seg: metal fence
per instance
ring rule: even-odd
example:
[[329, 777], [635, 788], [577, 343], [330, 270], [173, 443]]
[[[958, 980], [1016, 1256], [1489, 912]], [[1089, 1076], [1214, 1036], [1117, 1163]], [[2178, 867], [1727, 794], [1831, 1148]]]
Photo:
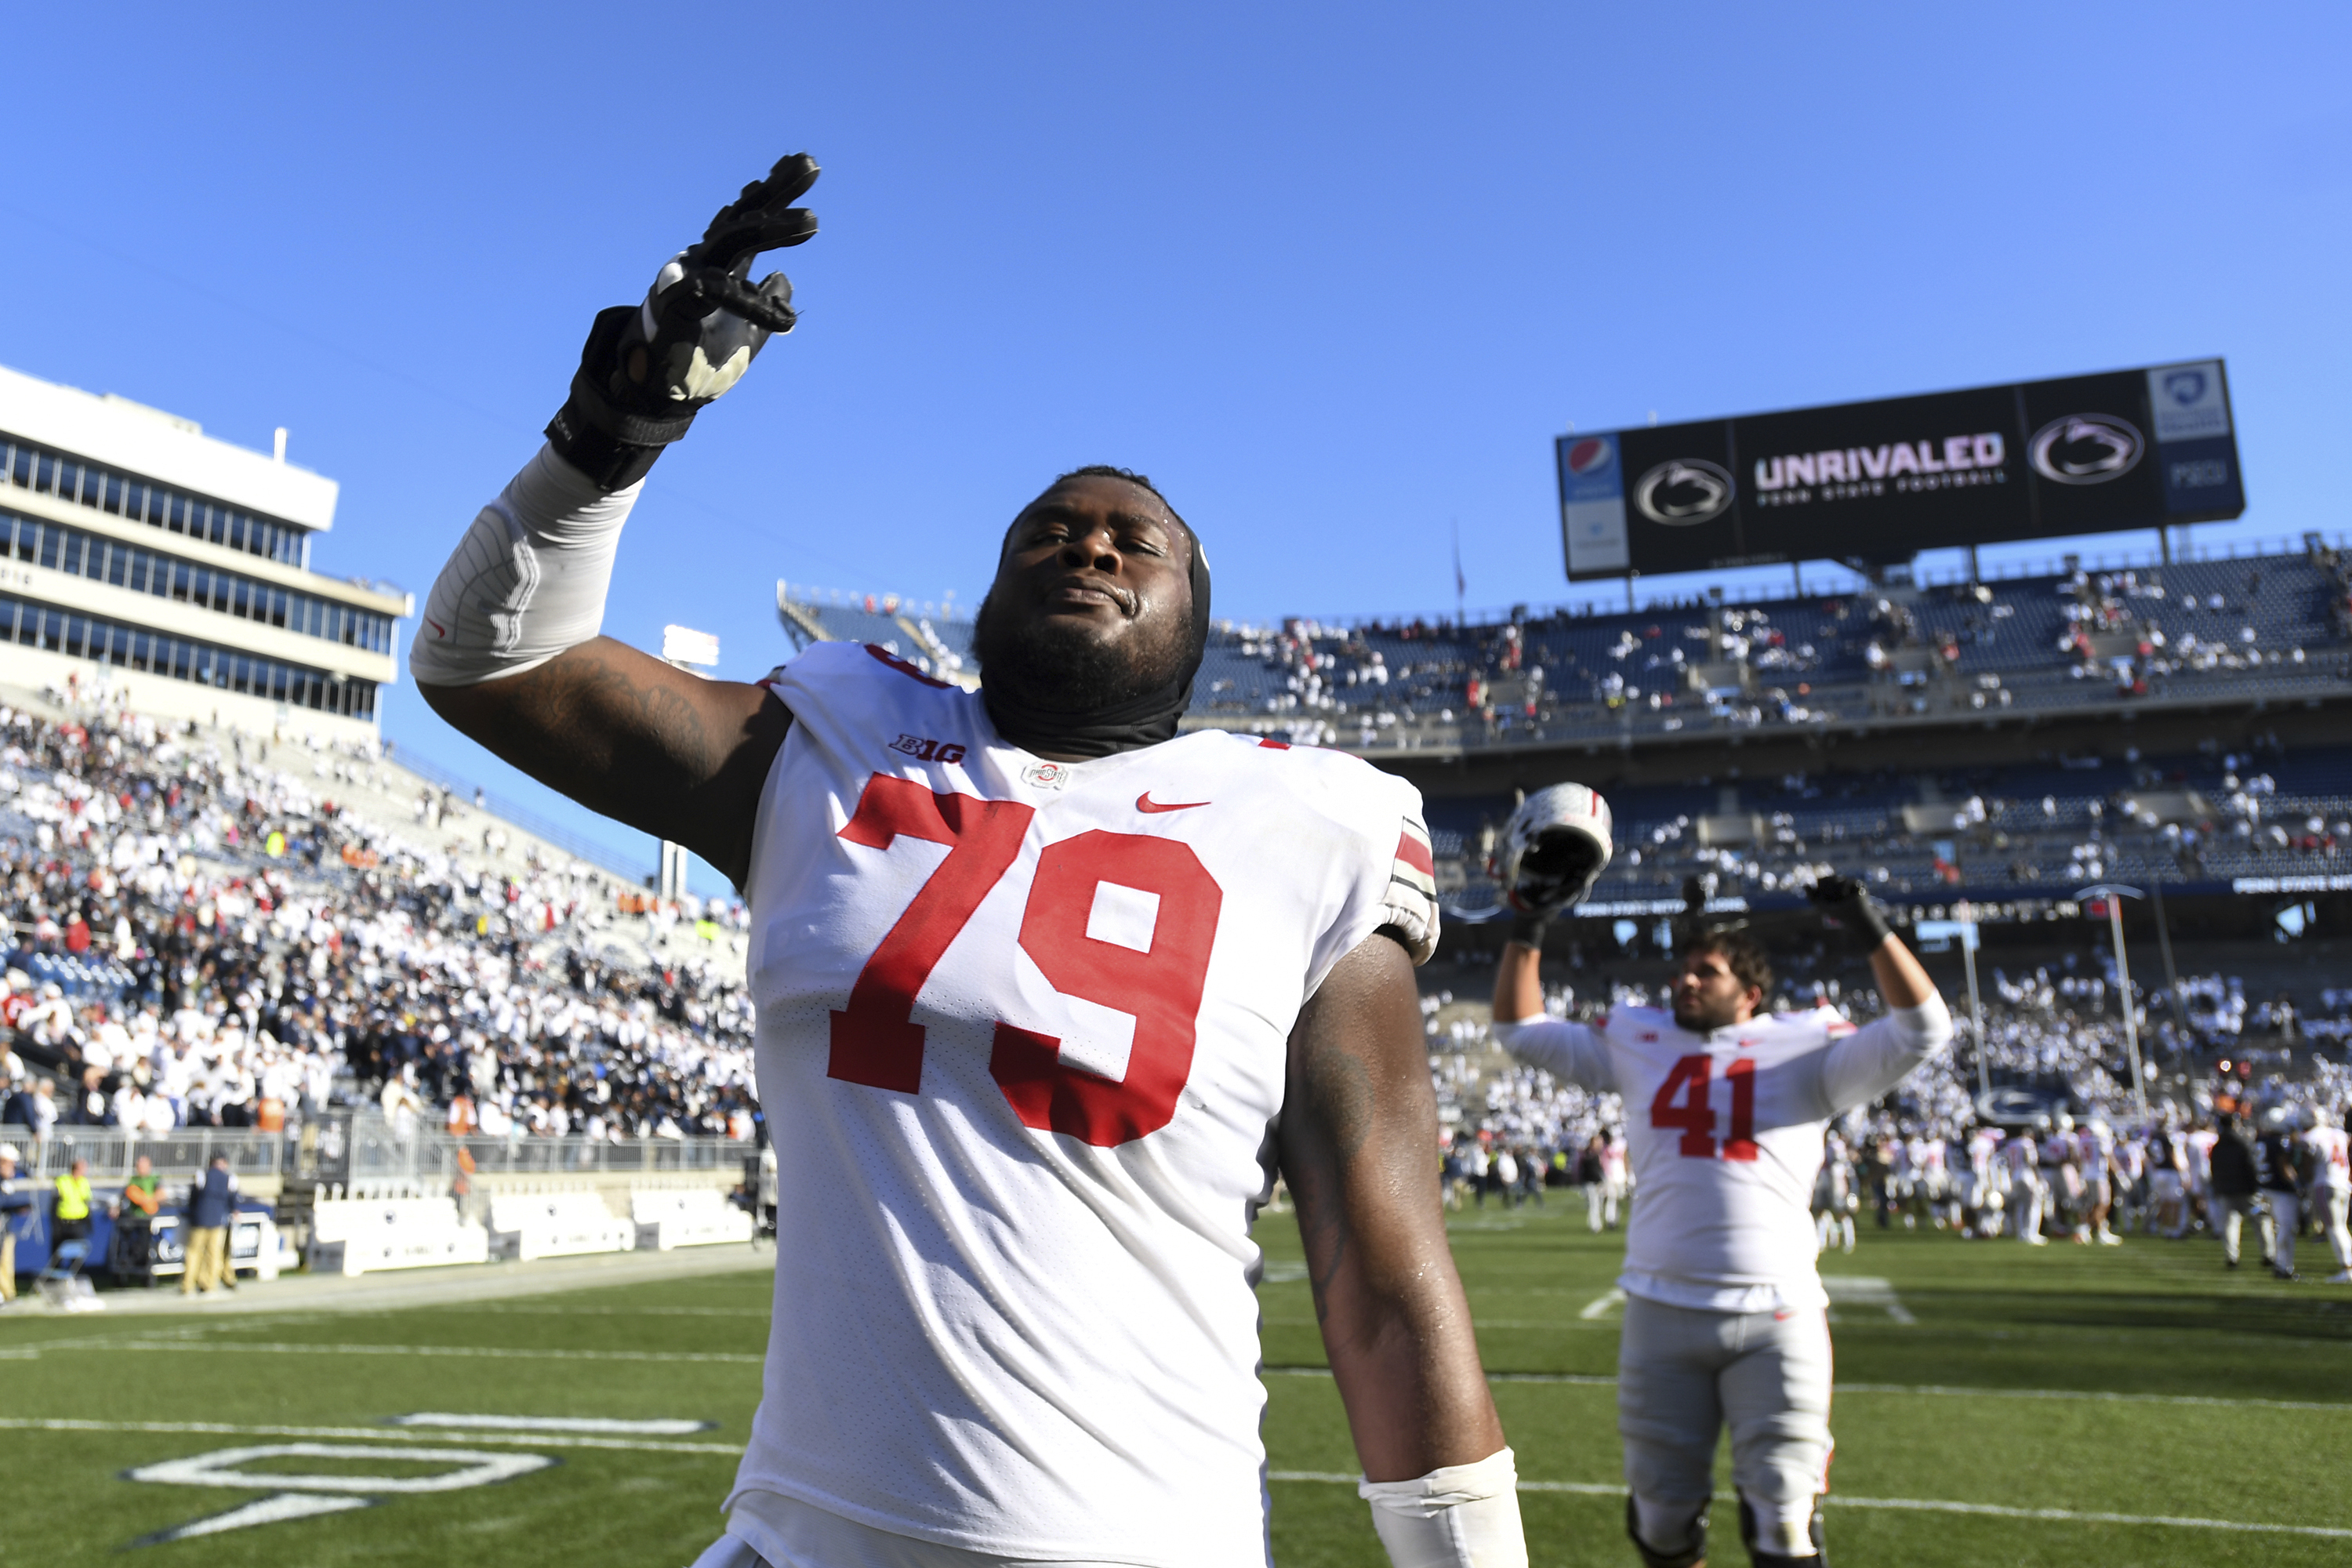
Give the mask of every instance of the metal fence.
[[27, 1175], [47, 1178], [68, 1173], [74, 1159], [87, 1159], [93, 1181], [116, 1183], [131, 1175], [136, 1157], [148, 1156], [157, 1175], [183, 1181], [205, 1170], [215, 1154], [226, 1154], [232, 1172], [241, 1177], [307, 1176], [337, 1183], [385, 1181], [445, 1182], [461, 1172], [460, 1152], [469, 1156], [478, 1175], [737, 1173], [755, 1145], [723, 1138], [659, 1138], [620, 1141], [529, 1135], [454, 1137], [436, 1131], [394, 1131], [378, 1112], [329, 1116], [277, 1131], [191, 1128], [163, 1135], [131, 1135], [113, 1128], [55, 1127], [48, 1137], [28, 1146]]

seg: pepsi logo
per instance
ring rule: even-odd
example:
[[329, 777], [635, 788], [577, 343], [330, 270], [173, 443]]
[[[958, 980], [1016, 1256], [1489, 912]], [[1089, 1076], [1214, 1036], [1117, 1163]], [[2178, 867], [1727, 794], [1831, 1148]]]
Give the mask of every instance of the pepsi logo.
[[1611, 442], [1598, 437], [1586, 437], [1576, 442], [1570, 447], [1566, 460], [1570, 474], [1578, 477], [1588, 477], [1606, 469], [1614, 458]]

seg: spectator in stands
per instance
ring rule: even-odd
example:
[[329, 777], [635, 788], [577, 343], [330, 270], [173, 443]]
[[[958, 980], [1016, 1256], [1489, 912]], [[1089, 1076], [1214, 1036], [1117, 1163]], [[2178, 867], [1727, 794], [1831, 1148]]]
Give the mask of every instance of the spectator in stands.
[[214, 1153], [205, 1173], [194, 1184], [186, 1212], [186, 1237], [181, 1291], [184, 1295], [212, 1295], [215, 1288], [232, 1292], [235, 1289], [235, 1272], [228, 1255], [229, 1228], [234, 1219], [237, 1185], [226, 1153]]

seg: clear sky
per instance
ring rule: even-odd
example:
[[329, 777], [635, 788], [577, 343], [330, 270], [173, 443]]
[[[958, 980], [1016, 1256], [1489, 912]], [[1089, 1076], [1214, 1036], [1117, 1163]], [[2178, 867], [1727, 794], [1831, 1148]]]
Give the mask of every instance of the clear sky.
[[[2343, 529], [2352, 274], [2352, 10], [2341, 5], [1183, 6], [45, 6], [12, 16], [0, 363], [168, 408], [254, 447], [290, 426], [292, 459], [341, 481], [341, 512], [313, 564], [425, 590], [466, 522], [537, 445], [595, 309], [639, 297], [656, 265], [782, 151], [818, 157], [820, 238], [785, 256], [804, 319], [659, 467], [626, 536], [605, 629], [649, 647], [671, 620], [719, 633], [728, 675], [752, 677], [783, 656], [774, 581], [976, 603], [1004, 522], [1055, 470], [1106, 460], [1149, 471], [1205, 537], [1224, 616], [1351, 616], [1449, 610], [1456, 524], [1473, 606], [1567, 601], [1550, 438], [1556, 434], [2226, 354], [2251, 508], [2201, 540]], [[404, 685], [383, 703], [389, 737], [553, 816], [560, 806], [436, 721]]]

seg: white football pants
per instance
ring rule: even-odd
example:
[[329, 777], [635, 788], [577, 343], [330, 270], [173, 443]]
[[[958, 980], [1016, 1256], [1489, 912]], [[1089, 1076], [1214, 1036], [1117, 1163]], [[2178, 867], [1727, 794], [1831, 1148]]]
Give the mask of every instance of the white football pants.
[[2314, 1188], [2312, 1198], [2320, 1214], [2327, 1239], [2336, 1258], [2339, 1269], [2352, 1270], [2352, 1229], [2347, 1229], [2347, 1210], [2352, 1210], [2352, 1194], [2336, 1187]]
[[[1625, 1303], [1620, 1353], [1619, 1426], [1624, 1446], [1626, 1479], [1645, 1524], [1675, 1514], [1694, 1519], [1713, 1495], [1713, 1458], [1722, 1427], [1730, 1427], [1734, 1483], [1754, 1510], [1768, 1541], [1777, 1532], [1801, 1542], [1818, 1495], [1825, 1489], [1832, 1446], [1829, 1425], [1832, 1354], [1825, 1313], [1820, 1310], [1739, 1314], [1684, 1309], [1630, 1295]], [[1673, 1551], [1677, 1542], [1652, 1539], [1653, 1548]]]
[[2038, 1178], [2020, 1177], [2013, 1183], [2010, 1201], [2015, 1222], [2015, 1233], [2021, 1239], [2029, 1240], [2040, 1235], [2047, 1191]]
[[2252, 1213], [2257, 1217], [2264, 1255], [2271, 1255], [2274, 1251], [2271, 1215], [2256, 1209], [2254, 1196], [2223, 1194], [2217, 1192], [2208, 1194], [2208, 1216], [2221, 1235], [2226, 1259], [2234, 1264], [2240, 1259], [2243, 1220]]
[[2294, 1253], [2301, 1216], [2301, 1202], [2299, 1194], [2271, 1190], [2264, 1193], [2274, 1227], [2273, 1259], [2275, 1268], [2292, 1273], [2294, 1266]]

